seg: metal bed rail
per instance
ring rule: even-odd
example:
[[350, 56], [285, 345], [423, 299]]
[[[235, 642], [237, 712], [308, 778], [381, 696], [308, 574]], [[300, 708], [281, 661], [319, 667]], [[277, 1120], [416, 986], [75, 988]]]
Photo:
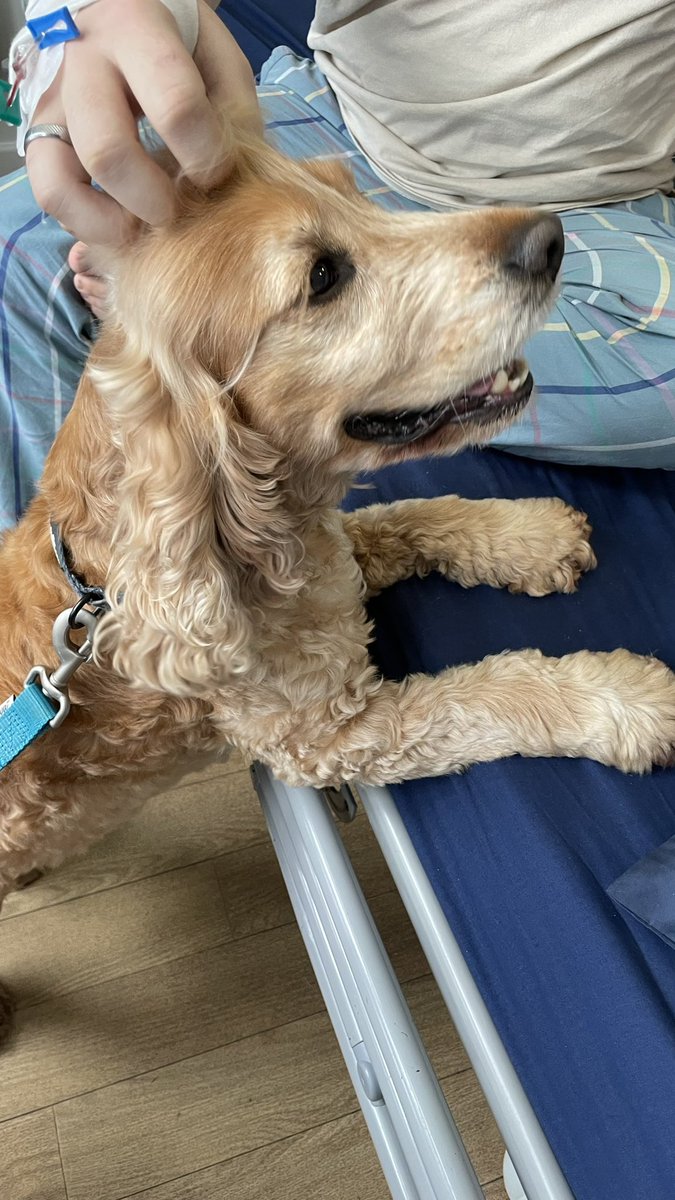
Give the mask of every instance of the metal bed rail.
[[[425, 1050], [323, 794], [311, 788], [291, 788], [278, 781], [265, 767], [255, 764], [252, 774], [303, 938], [392, 1196], [397, 1200], [482, 1200], [482, 1190]], [[505, 1177], [514, 1200], [574, 1200], [416, 854], [388, 789], [359, 786], [359, 795], [444, 998], [506, 1144]]]
[[359, 1101], [394, 1200], [483, 1200], [483, 1193], [417, 1031], [332, 816], [322, 794], [310, 788], [287, 788], [262, 767], [255, 765], [252, 774], [300, 928]]
[[391, 793], [387, 789], [360, 785], [359, 795], [459, 1035], [463, 1043], [503, 1138], [511, 1163], [506, 1172], [515, 1176], [528, 1200], [575, 1200], [522, 1086], [483, 999], [414, 848]]

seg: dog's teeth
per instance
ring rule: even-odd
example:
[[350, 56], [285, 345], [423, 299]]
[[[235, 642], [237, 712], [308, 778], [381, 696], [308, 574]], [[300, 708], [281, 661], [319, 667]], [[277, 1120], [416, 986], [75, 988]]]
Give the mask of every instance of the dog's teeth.
[[500, 394], [504, 392], [509, 382], [509, 378], [506, 370], [502, 368], [496, 373], [490, 390], [494, 394]]
[[524, 359], [516, 359], [511, 365], [514, 374], [509, 378], [508, 388], [511, 393], [517, 392], [525, 383], [529, 374], [529, 365]]
[[520, 375], [509, 379], [509, 390], [513, 393], [517, 392], [523, 385], [527, 378], [528, 372], [527, 370]]

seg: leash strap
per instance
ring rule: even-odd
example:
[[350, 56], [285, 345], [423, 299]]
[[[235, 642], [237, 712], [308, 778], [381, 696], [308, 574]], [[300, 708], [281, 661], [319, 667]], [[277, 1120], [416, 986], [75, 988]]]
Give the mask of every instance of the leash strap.
[[[57, 728], [68, 714], [70, 707], [68, 685], [75, 672], [91, 658], [96, 624], [108, 608], [103, 589], [89, 586], [73, 569], [69, 553], [56, 524], [51, 523], [52, 543], [57, 560], [72, 589], [79, 598], [73, 608], [63, 611], [54, 622], [52, 640], [59, 659], [59, 666], [50, 673], [44, 666], [33, 666], [26, 679], [23, 690], [18, 696], [9, 698], [0, 708], [0, 772], [48, 727]], [[78, 627], [84, 627], [88, 636], [80, 647], [72, 641], [71, 632]]]
[[[76, 605], [61, 612], [55, 620], [52, 632], [52, 639], [60, 665], [50, 673], [46, 667], [36, 666], [26, 676], [23, 691], [0, 704], [0, 771], [15, 758], [49, 726], [55, 730], [66, 718], [71, 706], [68, 688], [74, 673], [89, 660], [94, 652], [94, 636], [97, 622], [109, 608], [102, 588], [91, 588], [73, 569], [70, 554], [57, 524], [53, 522], [50, 528], [55, 556], [70, 586], [79, 598]], [[71, 640], [72, 629], [86, 629], [86, 640], [79, 646]]]
[[32, 682], [18, 696], [0, 710], [0, 770], [16, 757], [43, 732], [57, 713], [58, 705], [45, 695], [37, 682]]

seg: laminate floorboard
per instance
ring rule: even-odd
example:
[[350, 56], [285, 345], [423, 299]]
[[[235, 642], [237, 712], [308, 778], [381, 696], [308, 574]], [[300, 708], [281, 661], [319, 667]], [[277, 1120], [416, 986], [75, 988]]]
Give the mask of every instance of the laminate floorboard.
[[[20, 1003], [15, 1036], [0, 1054], [0, 1199], [14, 1200], [259, 1200], [386, 1200], [388, 1192], [304, 948], [246, 768], [238, 757], [184, 777], [86, 856], [51, 873], [7, 902], [0, 920], [0, 974]], [[500, 1179], [502, 1149], [497, 1131], [364, 815], [340, 830], [431, 1057], [490, 1200], [507, 1200]]]

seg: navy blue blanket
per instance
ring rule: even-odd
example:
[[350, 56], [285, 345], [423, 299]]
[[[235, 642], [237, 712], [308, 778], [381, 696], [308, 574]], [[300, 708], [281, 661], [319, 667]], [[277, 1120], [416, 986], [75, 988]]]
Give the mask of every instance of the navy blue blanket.
[[[675, 951], [613, 903], [605, 891], [626, 869], [675, 834], [675, 769], [636, 779], [588, 761], [515, 759], [473, 767], [465, 776], [414, 782], [393, 789], [403, 819], [577, 1200], [673, 1200], [675, 1192]], [[396, 678], [420, 669], [432, 672], [503, 650], [534, 646], [553, 656], [582, 648], [609, 650], [620, 646], [661, 657], [675, 668], [675, 476], [669, 473], [549, 467], [489, 451], [401, 466], [376, 475], [372, 493], [354, 492], [350, 507], [408, 496], [431, 496], [456, 491], [467, 497], [558, 495], [590, 513], [599, 567], [583, 579], [578, 594], [534, 599], [482, 587], [466, 591], [435, 575], [398, 584], [372, 602], [377, 631], [375, 654], [387, 676]]]
[[314, 14], [314, 0], [287, 0], [283, 4], [278, 0], [223, 0], [217, 11], [248, 58], [255, 73], [259, 72], [262, 65], [276, 46], [286, 45], [303, 57], [309, 54], [306, 43], [307, 32]]

